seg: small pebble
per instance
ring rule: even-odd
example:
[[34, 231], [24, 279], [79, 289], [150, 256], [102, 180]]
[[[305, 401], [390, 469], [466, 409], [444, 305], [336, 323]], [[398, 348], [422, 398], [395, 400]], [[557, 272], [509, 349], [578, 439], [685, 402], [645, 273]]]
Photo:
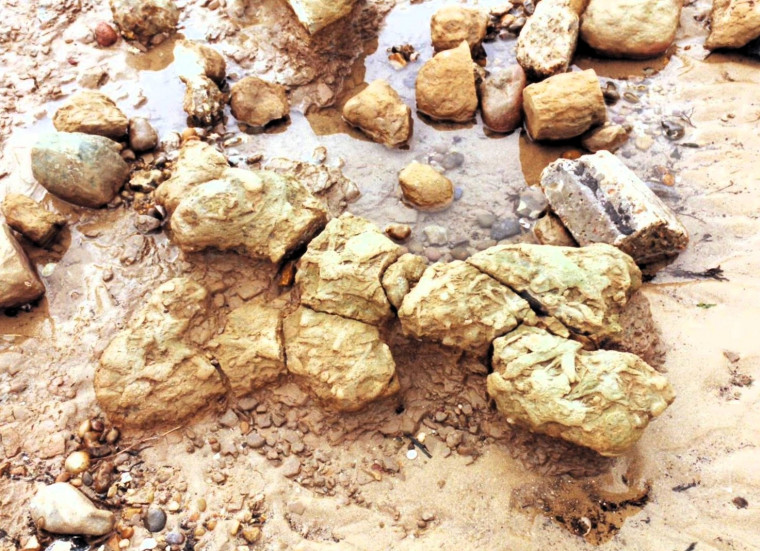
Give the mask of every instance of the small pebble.
[[492, 226], [490, 234], [492, 239], [499, 241], [518, 234], [520, 233], [521, 229], [518, 221], [514, 219], [505, 219], [497, 222]]
[[481, 213], [476, 216], [476, 222], [478, 226], [484, 229], [487, 229], [492, 227], [496, 220], [496, 217], [491, 213]]
[[288, 478], [292, 478], [296, 476], [300, 473], [301, 467], [301, 460], [294, 456], [291, 456], [283, 462], [282, 467], [282, 475]]
[[95, 29], [95, 35], [97, 43], [101, 47], [109, 47], [116, 43], [118, 39], [118, 35], [111, 25], [105, 22], [99, 22]]
[[463, 195], [463, 190], [461, 187], [457, 186], [454, 189], [454, 200], [457, 201], [461, 199]]
[[144, 519], [144, 525], [147, 530], [153, 533], [163, 530], [167, 521], [167, 515], [162, 509], [156, 508], [149, 508]]
[[90, 457], [88, 453], [84, 451], [76, 451], [69, 455], [65, 461], [65, 470], [73, 475], [79, 474], [87, 470], [90, 466]]
[[290, 502], [287, 506], [289, 512], [296, 515], [303, 515], [306, 509], [304, 503], [300, 501], [295, 501], [294, 502]]
[[180, 545], [185, 542], [185, 537], [182, 533], [178, 532], [171, 532], [166, 535], [166, 542], [171, 545]]
[[385, 229], [385, 233], [390, 237], [395, 240], [403, 242], [409, 238], [412, 232], [411, 226], [404, 224], [389, 224]]
[[257, 527], [250, 527], [246, 528], [242, 531], [242, 535], [246, 542], [251, 543], [256, 543], [260, 539], [261, 535], [261, 530]]
[[440, 162], [441, 165], [444, 169], [449, 170], [460, 167], [464, 162], [465, 158], [463, 154], [458, 152], [451, 152], [446, 154]]

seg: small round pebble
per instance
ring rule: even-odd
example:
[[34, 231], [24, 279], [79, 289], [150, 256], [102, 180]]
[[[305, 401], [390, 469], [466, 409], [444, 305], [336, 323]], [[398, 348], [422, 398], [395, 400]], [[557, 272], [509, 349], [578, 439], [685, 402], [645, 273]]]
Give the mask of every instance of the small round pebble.
[[166, 535], [166, 542], [171, 545], [180, 545], [185, 542], [185, 537], [182, 533], [178, 532], [171, 532]]
[[506, 219], [496, 222], [491, 228], [491, 238], [497, 241], [501, 241], [502, 240], [520, 233], [521, 229], [518, 221], [514, 219]]
[[153, 533], [163, 530], [167, 521], [167, 515], [162, 509], [156, 508], [149, 508], [144, 519], [144, 525], [147, 530]]
[[461, 199], [463, 195], [463, 190], [462, 188], [458, 186], [454, 188], [454, 200], [457, 201]]
[[97, 43], [101, 47], [109, 47], [116, 43], [118, 39], [118, 35], [112, 26], [105, 22], [99, 22], [95, 29], [95, 35]]
[[451, 152], [446, 154], [441, 161], [441, 166], [447, 170], [451, 170], [460, 166], [464, 163], [465, 158], [463, 154], [458, 152]]
[[467, 247], [460, 246], [452, 249], [451, 251], [452, 257], [456, 260], [464, 261], [470, 256]]
[[158, 143], [158, 135], [147, 119], [139, 117], [136, 117], [130, 120], [129, 129], [129, 142], [131, 149], [137, 152], [142, 152], [154, 149]]
[[492, 213], [481, 213], [476, 216], [476, 222], [478, 226], [484, 229], [491, 228], [495, 222], [496, 218]]

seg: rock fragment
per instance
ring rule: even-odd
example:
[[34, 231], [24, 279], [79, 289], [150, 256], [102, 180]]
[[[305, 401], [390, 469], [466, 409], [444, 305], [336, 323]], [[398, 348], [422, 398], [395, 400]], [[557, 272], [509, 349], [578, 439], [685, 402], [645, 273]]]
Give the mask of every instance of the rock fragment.
[[414, 161], [399, 173], [399, 180], [404, 202], [410, 206], [421, 211], [435, 212], [444, 210], [450, 206], [454, 199], [454, 187], [451, 181], [442, 174], [429, 165]]
[[579, 16], [570, 0], [544, 0], [537, 5], [533, 14], [527, 21], [518, 38], [516, 50], [517, 61], [523, 68], [530, 80], [540, 80], [566, 72], [576, 50], [579, 28]]
[[374, 80], [369, 86], [346, 102], [342, 114], [345, 121], [360, 129], [375, 141], [391, 147], [396, 147], [407, 143], [412, 136], [413, 122], [410, 109], [402, 100], [394, 89], [384, 80]]
[[420, 112], [436, 120], [459, 122], [467, 122], [473, 119], [478, 105], [474, 67], [469, 47], [466, 41], [462, 41], [458, 47], [435, 54], [420, 70], [415, 83], [417, 107]]
[[147, 119], [140, 117], [136, 117], [130, 120], [129, 127], [129, 145], [132, 150], [139, 153], [154, 149], [158, 144], [158, 136], [155, 130]]
[[177, 67], [177, 73], [183, 76], [190, 77], [202, 75], [207, 77], [219, 85], [224, 82], [226, 75], [226, 62], [223, 56], [216, 50], [205, 44], [188, 40], [180, 40], [175, 44], [174, 51], [174, 62]]
[[534, 140], [562, 140], [579, 136], [594, 126], [604, 123], [607, 117], [604, 97], [595, 71], [591, 69], [584, 71], [558, 74], [542, 82], [527, 86], [523, 93], [523, 105], [528, 132]]
[[438, 342], [450, 347], [483, 353], [494, 339], [514, 329], [531, 311], [528, 303], [495, 279], [462, 261], [455, 261], [445, 264], [436, 264], [428, 267], [415, 287], [404, 297], [397, 314], [405, 334]]
[[601, 151], [593, 155], [587, 155], [575, 160], [558, 160], [547, 167], [542, 174], [541, 185], [553, 209], [579, 244], [606, 243], [616, 246], [629, 255], [640, 265], [648, 264], [673, 257], [685, 249], [689, 240], [687, 231], [670, 208], [658, 197], [629, 169], [617, 157], [606, 151]]
[[125, 426], [145, 427], [167, 422], [176, 423], [200, 411], [226, 392], [221, 376], [200, 348], [211, 333], [212, 328], [203, 329], [210, 304], [209, 295], [205, 288], [186, 278], [175, 278], [158, 287], [143, 306], [131, 318], [126, 328], [117, 334], [103, 352], [94, 379], [96, 398], [111, 422]]
[[31, 154], [33, 175], [37, 181], [51, 193], [73, 204], [93, 208], [100, 207], [111, 201], [124, 184], [129, 174], [129, 167], [119, 153], [119, 144], [105, 137], [79, 133], [68, 133], [58, 132], [42, 136], [32, 149]]
[[536, 221], [533, 230], [534, 235], [540, 244], [568, 247], [576, 247], [577, 243], [556, 215], [551, 212]]
[[323, 205], [299, 181], [268, 171], [251, 171], [240, 169], [227, 169], [221, 178], [197, 185], [181, 198], [170, 220], [170, 225], [174, 239], [184, 251], [193, 252], [209, 248], [224, 250], [236, 250], [253, 258], [269, 260], [278, 263], [299, 247], [309, 242], [324, 226], [327, 220], [327, 213]]
[[213, 81], [204, 75], [199, 75], [191, 77], [180, 76], [181, 81], [186, 85], [186, 91], [183, 100], [183, 109], [193, 123], [206, 126], [210, 126], [221, 119], [227, 98]]
[[710, 19], [711, 31], [705, 43], [705, 47], [710, 50], [725, 48], [739, 48], [746, 45], [753, 40], [760, 37], [760, 4], [754, 1], [734, 0], [714, 0]]
[[42, 296], [45, 292], [45, 287], [36, 272], [25, 253], [7, 225], [0, 222], [0, 308], [8, 308], [20, 306], [35, 300]]
[[604, 150], [614, 152], [627, 142], [628, 138], [628, 132], [623, 126], [609, 123], [602, 126], [591, 130], [582, 137], [582, 144], [584, 148], [593, 153]]
[[491, 276], [528, 300], [538, 314], [554, 316], [574, 333], [587, 336], [598, 341], [611, 334], [620, 332], [619, 315], [630, 297], [641, 285], [641, 272], [631, 258], [613, 246], [601, 244], [580, 248], [560, 247], [526, 244], [496, 246], [473, 255], [467, 262]]
[[41, 247], [48, 245], [66, 224], [66, 219], [63, 215], [48, 211], [35, 201], [23, 195], [9, 192], [4, 199], [0, 208], [9, 226], [35, 244]]
[[288, 370], [304, 379], [309, 388], [320, 398], [340, 411], [356, 411], [373, 401], [396, 393], [400, 388], [395, 372], [395, 364], [389, 348], [381, 339], [378, 330], [375, 326], [335, 315], [320, 313], [301, 306], [295, 313], [285, 319], [283, 328]]
[[129, 39], [136, 39], [147, 44], [155, 36], [161, 34], [173, 35], [179, 20], [179, 10], [174, 0], [110, 0], [110, 5], [115, 23], [119, 26], [122, 35]]
[[478, 10], [455, 5], [441, 7], [433, 16], [430, 23], [432, 45], [437, 52], [454, 48], [460, 45], [462, 41], [466, 41], [474, 53], [479, 49], [487, 31], [488, 17], [485, 13]]
[[61, 107], [57, 110], [53, 118], [53, 123], [56, 129], [61, 132], [77, 132], [102, 136], [117, 139], [127, 134], [129, 121], [126, 116], [109, 97], [98, 91], [84, 91], [74, 95]]
[[290, 106], [286, 91], [282, 85], [265, 81], [255, 77], [245, 77], [231, 87], [230, 103], [233, 116], [239, 121], [254, 127], [263, 127], [271, 122], [276, 121], [288, 116], [290, 111]]
[[519, 127], [522, 121], [523, 90], [526, 85], [526, 78], [523, 69], [518, 65], [513, 65], [504, 69], [496, 70], [485, 77], [479, 85], [479, 92], [483, 121], [487, 128], [495, 132], [508, 133]]
[[388, 298], [393, 307], [397, 309], [401, 306], [403, 299], [417, 283], [422, 276], [428, 265], [426, 260], [420, 256], [407, 253], [401, 256], [397, 261], [390, 265], [383, 275], [382, 280], [382, 284]]
[[87, 497], [74, 487], [66, 483], [57, 483], [40, 487], [31, 502], [30, 507], [31, 516], [38, 528], [54, 534], [102, 536], [109, 533], [113, 528], [115, 520], [113, 513], [97, 509]]
[[347, 16], [352, 10], [356, 0], [287, 0], [302, 25], [312, 34], [316, 33], [331, 24]]
[[210, 347], [229, 381], [233, 394], [238, 397], [242, 397], [254, 390], [274, 381], [282, 374], [286, 372], [281, 331], [282, 327], [281, 309], [257, 304], [247, 304], [229, 312], [224, 332], [210, 343]]
[[602, 455], [614, 457], [623, 454], [638, 441], [650, 420], [660, 415], [674, 399], [674, 393], [668, 381], [642, 360], [633, 354], [602, 350], [591, 352], [583, 351], [581, 343], [552, 335], [544, 330], [523, 326], [494, 342], [493, 365], [495, 370], [487, 379], [488, 392], [509, 423], [525, 426], [532, 431], [563, 439], [593, 449]]
[[371, 324], [380, 324], [392, 316], [389, 302], [381, 283], [381, 278], [386, 269], [402, 255], [402, 248], [387, 237], [371, 222], [347, 213], [329, 222], [322, 233], [313, 240], [299, 262], [296, 282], [300, 289], [302, 304], [316, 311], [333, 314]]
[[655, 57], [666, 52], [674, 41], [679, 23], [682, 4], [682, 0], [621, 0], [614, 2], [606, 0], [591, 0], [582, 17], [580, 33], [583, 40], [597, 52], [613, 57], [634, 58], [634, 59]]

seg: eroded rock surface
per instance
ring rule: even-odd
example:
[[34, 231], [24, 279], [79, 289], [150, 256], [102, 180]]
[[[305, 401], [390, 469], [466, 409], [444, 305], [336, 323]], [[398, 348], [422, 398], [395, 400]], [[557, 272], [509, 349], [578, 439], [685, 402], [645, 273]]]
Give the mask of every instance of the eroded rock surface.
[[466, 41], [462, 41], [458, 47], [438, 53], [421, 68], [416, 79], [416, 100], [418, 110], [433, 119], [457, 122], [467, 122], [473, 119], [478, 105], [474, 68], [469, 46]]
[[567, 71], [576, 49], [579, 29], [579, 18], [570, 0], [544, 0], [536, 6], [534, 14], [528, 19], [518, 38], [516, 50], [517, 60], [531, 80], [541, 80]]
[[488, 18], [486, 14], [478, 10], [455, 5], [441, 7], [431, 18], [430, 26], [432, 43], [436, 51], [441, 51], [457, 47], [462, 41], [466, 41], [474, 52], [478, 49], [486, 35], [487, 30]]
[[230, 92], [230, 103], [233, 116], [239, 121], [254, 127], [262, 127], [272, 122], [288, 116], [290, 111], [290, 106], [286, 91], [282, 85], [265, 81], [255, 77], [245, 77], [233, 85]]
[[410, 206], [419, 210], [433, 212], [444, 210], [450, 206], [454, 199], [454, 187], [451, 181], [430, 165], [414, 161], [399, 173], [399, 180], [404, 202]]
[[479, 93], [484, 124], [492, 131], [503, 133], [511, 132], [520, 126], [522, 119], [523, 91], [526, 85], [526, 77], [522, 68], [518, 65], [513, 65], [504, 69], [495, 70], [484, 78], [479, 85]]
[[532, 430], [588, 447], [605, 456], [617, 456], [627, 451], [639, 439], [650, 420], [660, 415], [674, 399], [674, 392], [666, 379], [635, 355], [612, 351], [583, 352], [581, 343], [558, 337], [540, 329], [524, 326], [495, 341], [493, 359], [494, 372], [487, 378], [488, 392], [509, 423], [525, 426]]
[[394, 89], [386, 82], [382, 80], [374, 80], [368, 87], [346, 102], [342, 113], [345, 120], [350, 124], [359, 128], [376, 142], [395, 147], [407, 143], [412, 136], [413, 122], [410, 109], [402, 100]]
[[53, 118], [53, 123], [56, 129], [61, 132], [77, 132], [102, 136], [117, 139], [127, 134], [129, 123], [128, 119], [111, 98], [102, 93], [94, 91], [84, 91], [74, 95], [60, 108], [56, 112]]
[[630, 297], [641, 285], [641, 273], [632, 258], [612, 246], [601, 244], [580, 248], [560, 247], [526, 244], [496, 246], [478, 253], [469, 258], [467, 262], [504, 284], [527, 299], [538, 313], [553, 316], [575, 333], [598, 340], [608, 335], [621, 332], [617, 317]]
[[207, 290], [200, 285], [186, 278], [176, 278], [165, 283], [156, 289], [145, 305], [135, 313], [124, 330], [117, 334], [104, 351], [94, 377], [95, 394], [100, 405], [112, 422], [125, 426], [140, 427], [152, 426], [160, 423], [181, 421], [203, 409], [225, 393], [223, 379], [199, 347], [211, 336], [213, 329], [208, 322], [209, 296]]
[[407, 253], [403, 255], [395, 262], [389, 266], [383, 275], [382, 280], [382, 285], [391, 304], [398, 310], [404, 298], [417, 283], [422, 276], [428, 265], [426, 260], [420, 256]]
[[710, 21], [711, 25], [711, 31], [705, 43], [706, 48], [712, 50], [723, 48], [739, 48], [760, 36], [760, 3], [755, 1], [737, 0], [714, 0]]
[[287, 0], [301, 23], [311, 34], [315, 33], [350, 14], [356, 1], [357, 0]]
[[582, 137], [582, 144], [584, 148], [593, 153], [604, 150], [614, 152], [627, 142], [629, 137], [628, 132], [623, 126], [615, 124], [604, 124], [606, 125], [590, 130], [587, 134]]
[[113, 512], [97, 509], [93, 504], [84, 494], [74, 487], [67, 483], [56, 483], [48, 486], [41, 486], [30, 503], [30, 512], [33, 520], [38, 528], [54, 534], [101, 536], [111, 532], [116, 521]]
[[45, 293], [45, 288], [43, 284], [19, 243], [13, 235], [9, 227], [4, 223], [0, 222], [0, 308], [7, 308], [20, 306], [37, 299]]
[[357, 411], [372, 401], [395, 394], [400, 388], [395, 372], [395, 364], [389, 347], [382, 341], [376, 326], [334, 315], [316, 312], [302, 306], [293, 314], [285, 319], [283, 326], [288, 370], [302, 378], [308, 386], [319, 398], [340, 411]]
[[639, 265], [647, 264], [673, 257], [685, 249], [688, 244], [688, 233], [671, 209], [616, 157], [607, 151], [601, 151], [593, 155], [587, 155], [575, 160], [558, 160], [547, 167], [542, 174], [541, 185], [553, 209], [579, 244], [606, 243], [616, 246], [634, 258]]
[[66, 223], [66, 218], [60, 214], [48, 211], [35, 201], [23, 195], [9, 192], [4, 199], [0, 208], [9, 226], [35, 244], [43, 247], [51, 242]]
[[187, 88], [183, 100], [183, 109], [193, 123], [205, 126], [210, 126], [222, 118], [223, 112], [227, 99], [225, 95], [211, 79], [204, 75], [197, 75], [192, 77], [180, 76], [180, 78]]
[[174, 51], [174, 61], [178, 74], [183, 76], [190, 77], [198, 75], [204, 75], [216, 83], [222, 84], [226, 76], [226, 62], [223, 56], [215, 49], [203, 43], [187, 40], [180, 40], [175, 44]]
[[120, 28], [122, 34], [129, 39], [136, 39], [146, 43], [155, 36], [163, 33], [169, 35], [174, 33], [178, 22], [180, 12], [174, 0], [109, 0], [114, 20]]

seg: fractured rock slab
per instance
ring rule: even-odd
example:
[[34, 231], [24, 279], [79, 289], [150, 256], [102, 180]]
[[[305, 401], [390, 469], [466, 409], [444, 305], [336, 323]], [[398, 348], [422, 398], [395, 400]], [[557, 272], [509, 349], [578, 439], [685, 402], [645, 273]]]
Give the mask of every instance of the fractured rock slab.
[[399, 146], [408, 142], [412, 135], [413, 123], [410, 109], [402, 100], [396, 91], [386, 82], [382, 80], [375, 80], [365, 89], [347, 101], [342, 113], [344, 119], [350, 124], [360, 129], [375, 141], [391, 147]]
[[507, 421], [553, 437], [559, 437], [579, 445], [593, 449], [602, 455], [614, 457], [623, 454], [637, 442], [650, 420], [662, 414], [676, 396], [667, 380], [634, 354], [602, 350], [591, 352], [582, 351], [582, 343], [558, 337], [540, 329], [523, 326], [494, 342], [493, 365], [495, 370], [487, 379], [488, 392]]
[[4, 199], [0, 208], [9, 226], [37, 245], [43, 247], [50, 243], [66, 223], [66, 219], [63, 215], [51, 212], [47, 210], [34, 200], [23, 195], [9, 192]]
[[299, 20], [310, 33], [313, 34], [348, 15], [352, 10], [356, 0], [287, 0]]
[[56, 129], [61, 132], [78, 132], [103, 136], [109, 138], [118, 139], [127, 134], [129, 121], [125, 114], [119, 109], [113, 100], [104, 94], [96, 91], [84, 91], [74, 95], [60, 108], [56, 112], [53, 118], [53, 123]]
[[302, 306], [284, 321], [283, 328], [288, 370], [294, 374], [302, 377], [311, 390], [321, 399], [340, 411], [357, 411], [372, 401], [392, 395], [400, 389], [395, 370], [395, 364], [390, 349], [381, 339], [377, 327], [340, 316], [316, 312]]
[[420, 256], [407, 253], [403, 255], [394, 263], [390, 265], [383, 275], [382, 280], [382, 284], [388, 298], [392, 305], [397, 309], [401, 306], [403, 299], [417, 283], [421, 278], [428, 265], [426, 259]]
[[531, 80], [541, 80], [567, 71], [576, 49], [579, 29], [579, 16], [570, 0], [544, 0], [537, 5], [533, 14], [527, 21], [518, 38], [516, 49], [516, 59]]
[[458, 47], [438, 53], [420, 69], [415, 83], [417, 108], [422, 113], [436, 120], [459, 122], [467, 122], [473, 119], [478, 105], [477, 93], [475, 83], [475, 71], [468, 43], [463, 40]]
[[45, 288], [36, 271], [22, 248], [12, 233], [9, 227], [4, 223], [0, 223], [0, 309], [21, 306], [37, 299], [45, 293]]
[[606, 151], [601, 151], [593, 155], [587, 155], [575, 160], [558, 160], [547, 167], [542, 174], [541, 185], [553, 209], [579, 244], [606, 243], [616, 246], [634, 258], [638, 264], [642, 265], [673, 257], [685, 249], [689, 242], [688, 232], [670, 208], [658, 197], [629, 169], [617, 157]]

